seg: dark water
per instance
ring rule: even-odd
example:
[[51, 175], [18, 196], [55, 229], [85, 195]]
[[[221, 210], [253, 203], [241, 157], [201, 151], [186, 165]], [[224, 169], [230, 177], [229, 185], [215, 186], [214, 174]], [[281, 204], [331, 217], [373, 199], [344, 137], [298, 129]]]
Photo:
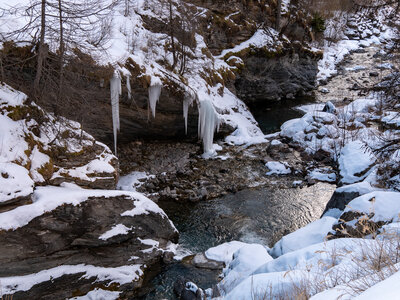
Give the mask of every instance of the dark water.
[[264, 134], [267, 134], [279, 131], [282, 124], [290, 119], [299, 118], [305, 114], [295, 108], [296, 106], [308, 104], [315, 102], [315, 99], [312, 97], [301, 97], [293, 100], [283, 100], [275, 102], [267, 101], [266, 104], [249, 106], [249, 108]]
[[[202, 252], [209, 248], [228, 241], [237, 240], [250, 243], [259, 243], [271, 246], [283, 235], [293, 231], [320, 217], [334, 190], [334, 185], [319, 183], [310, 187], [281, 189], [266, 188], [245, 190], [216, 199], [196, 204], [184, 204], [173, 202], [160, 202], [159, 204], [174, 223], [180, 233], [180, 245], [194, 253]], [[165, 299], [175, 299], [173, 293], [173, 284], [178, 277], [182, 276], [195, 282], [203, 289], [211, 287], [218, 282], [218, 273], [209, 270], [199, 269], [181, 263], [177, 263], [165, 267], [163, 271], [153, 280], [152, 286], [156, 289], [147, 295], [146, 300]]]

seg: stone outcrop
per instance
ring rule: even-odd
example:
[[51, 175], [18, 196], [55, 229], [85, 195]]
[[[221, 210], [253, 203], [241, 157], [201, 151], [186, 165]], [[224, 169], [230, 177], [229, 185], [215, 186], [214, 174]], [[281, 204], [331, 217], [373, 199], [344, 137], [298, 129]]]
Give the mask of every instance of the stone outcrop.
[[[142, 214], [131, 216], [121, 216], [121, 214], [143, 204], [141, 200], [135, 200], [130, 194], [118, 196], [108, 197], [93, 197], [77, 206], [68, 204], [61, 206], [34, 219], [26, 225], [15, 230], [0, 231], [0, 263], [2, 267], [0, 271], [0, 277], [21, 276], [34, 273], [64, 265], [78, 265], [82, 264], [108, 268], [116, 268], [129, 265], [141, 265], [142, 271], [150, 272], [149, 270], [160, 265], [167, 249], [167, 245], [169, 241], [177, 242], [178, 234], [166, 215], [150, 211], [146, 214]], [[64, 280], [68, 280], [69, 285], [63, 284], [61, 279], [54, 284], [50, 281], [44, 280], [27, 291], [16, 292], [12, 299], [25, 299], [33, 297], [39, 299], [58, 299], [71, 297], [77, 292], [85, 294], [97, 285], [106, 285], [110, 283], [110, 279], [98, 278], [92, 275], [84, 280], [78, 280], [83, 274], [66, 274]], [[118, 290], [127, 290], [127, 293], [133, 295], [142, 284], [144, 279], [142, 275], [138, 280], [134, 280], [126, 286], [120, 287], [114, 284], [114, 288]], [[118, 224], [122, 224], [129, 229], [126, 233], [114, 235], [108, 238], [100, 238], [103, 234]], [[145, 242], [150, 239], [153, 243]]]
[[254, 104], [258, 102], [269, 101], [277, 101], [284, 98], [291, 98], [304, 95], [315, 87], [316, 76], [318, 71], [317, 60], [318, 55], [307, 51], [303, 51], [299, 45], [286, 53], [270, 53], [261, 50], [254, 53], [243, 58], [244, 66], [242, 70], [237, 77], [234, 83], [238, 97], [248, 104]]

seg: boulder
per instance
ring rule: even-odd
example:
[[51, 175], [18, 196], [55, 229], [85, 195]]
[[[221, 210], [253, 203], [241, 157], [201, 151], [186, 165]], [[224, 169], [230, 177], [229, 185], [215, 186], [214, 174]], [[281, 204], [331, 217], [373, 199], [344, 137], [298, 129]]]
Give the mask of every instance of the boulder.
[[[133, 295], [142, 284], [144, 271], [148, 272], [152, 269], [161, 265], [163, 256], [168, 253], [167, 246], [169, 242], [177, 242], [178, 234], [166, 215], [150, 200], [138, 194], [105, 191], [103, 196], [99, 196], [100, 191], [81, 190], [88, 198], [77, 205], [66, 203], [33, 219], [26, 225], [12, 229], [0, 231], [0, 255], [2, 286], [6, 292], [15, 289], [12, 299], [64, 299], [74, 296], [76, 291], [85, 294], [96, 286], [113, 284], [113, 289]], [[119, 272], [128, 272], [128, 282], [118, 279]], [[26, 288], [22, 287], [24, 278], [30, 279], [33, 283]], [[28, 211], [36, 211], [35, 204], [24, 207]], [[60, 193], [72, 193], [71, 191], [58, 188]], [[11, 211], [0, 215], [0, 218], [6, 218]], [[37, 277], [46, 272], [50, 275]], [[92, 192], [95, 196], [90, 196]]]

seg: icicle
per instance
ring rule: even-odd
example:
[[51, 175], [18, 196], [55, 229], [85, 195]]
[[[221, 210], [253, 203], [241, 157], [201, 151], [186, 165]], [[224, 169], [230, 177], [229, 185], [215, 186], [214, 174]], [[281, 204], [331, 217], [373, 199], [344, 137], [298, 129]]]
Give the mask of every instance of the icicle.
[[193, 104], [193, 98], [188, 94], [186, 94], [183, 101], [183, 114], [185, 125], [185, 134], [187, 134], [187, 127], [188, 115], [188, 111], [189, 107]]
[[153, 118], [155, 118], [156, 105], [159, 99], [161, 92], [162, 85], [161, 80], [157, 77], [152, 77], [151, 79], [151, 83], [148, 91], [149, 95], [149, 105], [151, 109]]
[[117, 133], [120, 129], [119, 110], [119, 97], [121, 94], [121, 79], [117, 71], [115, 71], [112, 78], [111, 77], [110, 83], [111, 101], [112, 111], [113, 129], [114, 141], [115, 155], [117, 155]]
[[215, 130], [219, 130], [220, 121], [218, 115], [213, 106], [210, 100], [203, 100], [199, 102], [199, 112], [198, 129], [198, 133], [203, 142], [203, 148], [204, 152], [203, 157], [207, 157], [212, 156], [215, 152], [213, 145], [213, 139]]
[[132, 97], [131, 92], [130, 77], [131, 76], [127, 74], [126, 77], [126, 85], [128, 93], [128, 99], [131, 99], [131, 95]]

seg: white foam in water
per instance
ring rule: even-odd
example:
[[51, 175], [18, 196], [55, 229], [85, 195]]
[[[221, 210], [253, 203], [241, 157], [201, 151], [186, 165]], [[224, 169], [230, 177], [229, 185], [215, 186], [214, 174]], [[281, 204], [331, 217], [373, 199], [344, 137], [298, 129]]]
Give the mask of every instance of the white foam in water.
[[119, 97], [121, 94], [121, 79], [117, 71], [115, 71], [113, 76], [110, 81], [111, 102], [112, 110], [113, 130], [115, 155], [117, 155], [117, 133], [120, 129], [119, 108]]
[[162, 84], [161, 80], [157, 77], [152, 77], [151, 79], [151, 83], [148, 91], [149, 95], [149, 104], [152, 114], [153, 118], [155, 118], [156, 105], [159, 99], [161, 92]]

